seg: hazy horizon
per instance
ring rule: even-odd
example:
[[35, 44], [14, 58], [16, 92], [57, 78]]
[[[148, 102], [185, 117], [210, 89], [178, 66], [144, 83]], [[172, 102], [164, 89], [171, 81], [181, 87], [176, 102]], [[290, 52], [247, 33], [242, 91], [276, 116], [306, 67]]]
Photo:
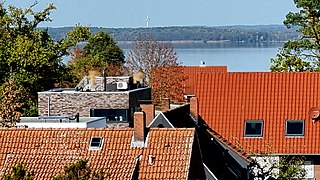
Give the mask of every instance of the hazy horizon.
[[[214, 25], [210, 26], [202, 25], [183, 25], [179, 26], [175, 25], [169, 26], [158, 26], [148, 27], [151, 28], [159, 28], [176, 27], [206, 27], [210, 28], [215, 27], [237, 27], [244, 26], [248, 27], [261, 26], [286, 26], [283, 24], [256, 24], [248, 25], [242, 24], [238, 24], [236, 25]], [[91, 26], [89, 27], [96, 28], [106, 28], [123, 29], [128, 29], [143, 28], [147, 28], [145, 27], [109, 27], [95, 26]], [[72, 25], [74, 26], [59, 26], [55, 27], [49, 26], [40, 26], [38, 27], [45, 28], [68, 28], [68, 27], [72, 28], [76, 26], [77, 25]]]
[[[194, 26], [206, 26], [210, 27], [219, 26], [228, 26], [243, 25], [247, 26], [256, 25], [281, 25], [286, 15], [289, 11], [297, 11], [297, 10], [292, 0], [240, 0], [194, 0], [190, 1], [178, 0], [164, 0], [160, 1], [152, 0], [142, 0], [136, 1], [132, 0], [106, 1], [101, 0], [89, 1], [84, 0], [70, 1], [53, 0], [51, 1], [39, 1], [34, 10], [39, 11], [43, 9], [51, 2], [57, 7], [50, 15], [52, 22], [46, 22], [39, 25], [42, 27], [72, 27], [78, 24], [93, 27], [120, 28], [139, 28], [146, 27], [146, 16], [150, 17], [149, 24], [150, 27]], [[27, 8], [34, 3], [34, 1], [6, 0], [5, 6], [11, 4], [17, 7]]]

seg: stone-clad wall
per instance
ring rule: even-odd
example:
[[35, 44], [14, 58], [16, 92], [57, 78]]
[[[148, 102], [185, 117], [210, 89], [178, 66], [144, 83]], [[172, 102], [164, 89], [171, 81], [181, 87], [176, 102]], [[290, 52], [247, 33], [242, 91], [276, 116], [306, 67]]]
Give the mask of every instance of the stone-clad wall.
[[[69, 91], [61, 92], [38, 92], [38, 116], [49, 116], [48, 110], [50, 109], [50, 116], [66, 116], [70, 115], [75, 116], [78, 112], [80, 116], [90, 116], [90, 109], [94, 108], [97, 109], [129, 109], [138, 107], [139, 105], [138, 100], [151, 100], [151, 88], [142, 88], [129, 91], [109, 92], [73, 92]], [[50, 98], [50, 108], [48, 108], [48, 101]]]
[[48, 116], [48, 101], [50, 96], [50, 116], [61, 116], [74, 115], [78, 113], [81, 116], [90, 116], [90, 108], [103, 109], [129, 109], [129, 92], [118, 92], [114, 93], [106, 92], [39, 92], [38, 95], [38, 112], [39, 116]]

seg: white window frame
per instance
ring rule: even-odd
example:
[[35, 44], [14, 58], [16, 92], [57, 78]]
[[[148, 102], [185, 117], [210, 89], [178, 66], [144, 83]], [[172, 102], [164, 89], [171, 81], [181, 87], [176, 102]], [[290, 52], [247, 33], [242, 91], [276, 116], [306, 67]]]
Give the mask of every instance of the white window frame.
[[[89, 144], [89, 150], [101, 150], [103, 146], [104, 142], [104, 138], [102, 137], [91, 137]], [[100, 138], [99, 146], [92, 146], [92, 140], [95, 138]]]

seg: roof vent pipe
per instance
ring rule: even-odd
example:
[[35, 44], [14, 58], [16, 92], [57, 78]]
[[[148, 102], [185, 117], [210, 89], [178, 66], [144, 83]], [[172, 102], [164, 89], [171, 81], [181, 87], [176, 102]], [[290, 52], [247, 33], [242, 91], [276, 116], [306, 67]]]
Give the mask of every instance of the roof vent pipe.
[[148, 158], [148, 165], [152, 166], [154, 164], [155, 156], [151, 155], [149, 155]]

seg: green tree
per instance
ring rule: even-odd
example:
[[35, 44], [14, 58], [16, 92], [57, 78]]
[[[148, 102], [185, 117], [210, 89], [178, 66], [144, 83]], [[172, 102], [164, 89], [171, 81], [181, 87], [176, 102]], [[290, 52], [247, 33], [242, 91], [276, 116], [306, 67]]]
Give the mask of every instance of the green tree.
[[28, 172], [25, 168], [21, 163], [17, 164], [16, 166], [12, 167], [12, 173], [10, 174], [4, 174], [3, 177], [4, 180], [32, 180], [34, 177], [34, 173], [32, 172]]
[[101, 65], [109, 64], [113, 64], [124, 63], [124, 58], [123, 51], [118, 47], [116, 43], [113, 39], [112, 36], [105, 32], [101, 31], [96, 34], [91, 36], [89, 39], [88, 43], [84, 48], [85, 55], [86, 54], [96, 58], [100, 60]]
[[305, 160], [306, 159], [302, 156], [291, 156], [287, 155], [279, 156], [274, 156], [266, 154], [267, 155], [257, 156], [255, 157], [255, 161], [250, 167], [254, 179], [265, 180], [275, 179], [284, 180], [302, 179], [306, 176], [306, 171], [303, 167]]
[[16, 85], [24, 88], [25, 96], [28, 101], [24, 103], [24, 115], [36, 115], [37, 113], [36, 107], [37, 97], [37, 92], [50, 89], [56, 83], [61, 81], [60, 73], [64, 68], [61, 62], [61, 57], [67, 54], [67, 51], [69, 47], [77, 43], [77, 39], [81, 39], [81, 34], [74, 32], [71, 38], [57, 42], [54, 42], [46, 29], [41, 29], [37, 27], [41, 22], [50, 21], [49, 15], [52, 10], [56, 9], [54, 5], [50, 4], [43, 10], [39, 12], [32, 11], [35, 4], [25, 9], [17, 8], [11, 5], [9, 5], [6, 9], [3, 2], [0, 6], [0, 78], [1, 76], [0, 84], [4, 83], [7, 79], [14, 79]]
[[121, 68], [124, 62], [124, 55], [122, 49], [118, 47], [116, 43], [113, 39], [112, 36], [105, 32], [99, 32], [94, 35], [90, 35], [86, 44], [83, 49], [76, 47], [73, 49], [71, 59], [68, 64], [68, 66], [72, 72], [78, 79], [83, 77], [84, 75], [88, 75], [88, 71], [94, 71], [101, 72], [106, 70], [107, 75], [122, 75]]
[[282, 72], [295, 71], [320, 71], [320, 0], [294, 0], [295, 5], [300, 11], [295, 13], [290, 11], [286, 16], [284, 23], [288, 28], [298, 28], [298, 30], [301, 34], [301, 38], [296, 40], [292, 40], [285, 43], [283, 47], [274, 59], [270, 59], [272, 64], [270, 68], [271, 71], [278, 71]]
[[64, 173], [54, 177], [53, 179], [56, 180], [86, 180], [90, 179], [97, 180], [102, 180], [104, 179], [104, 175], [103, 171], [97, 172], [91, 170], [91, 169], [88, 165], [88, 161], [86, 160], [81, 160], [77, 162], [76, 162], [73, 164], [64, 167]]

